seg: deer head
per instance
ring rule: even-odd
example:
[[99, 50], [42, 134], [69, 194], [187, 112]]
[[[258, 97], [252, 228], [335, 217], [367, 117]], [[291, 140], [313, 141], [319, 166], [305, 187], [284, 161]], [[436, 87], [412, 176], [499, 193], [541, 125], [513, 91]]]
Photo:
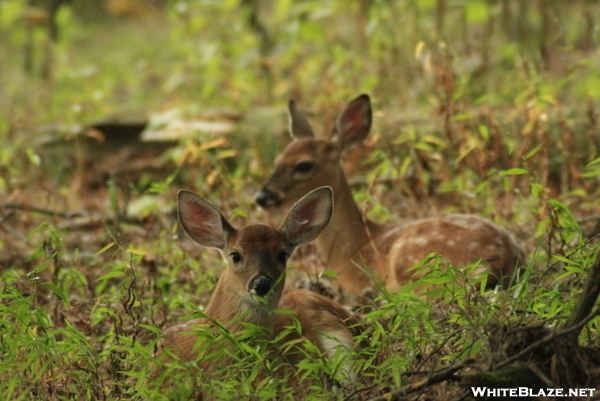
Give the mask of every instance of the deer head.
[[336, 120], [336, 129], [329, 138], [317, 139], [307, 119], [298, 109], [293, 99], [289, 104], [290, 131], [295, 140], [276, 158], [274, 170], [256, 196], [256, 201], [262, 208], [268, 208], [281, 206], [288, 207], [303, 195], [314, 189], [325, 185], [333, 188], [334, 194], [338, 193], [337, 188], [345, 184], [345, 178], [340, 161], [343, 153], [347, 150], [359, 144], [368, 136], [372, 121], [372, 111], [369, 96], [364, 94], [350, 102]]
[[[180, 223], [189, 236], [200, 245], [219, 249], [227, 261], [228, 267], [221, 276], [210, 303], [206, 310], [207, 315], [225, 322], [235, 316], [253, 309], [271, 311], [277, 307], [284, 286], [287, 260], [296, 247], [314, 240], [325, 228], [329, 222], [333, 209], [333, 197], [331, 188], [323, 187], [310, 192], [294, 205], [279, 230], [265, 225], [249, 225], [239, 230], [234, 229], [217, 208], [201, 197], [188, 191], [180, 191], [178, 195], [178, 213]], [[264, 325], [269, 323], [260, 321], [251, 321], [257, 325]], [[260, 320], [258, 315], [249, 320]]]

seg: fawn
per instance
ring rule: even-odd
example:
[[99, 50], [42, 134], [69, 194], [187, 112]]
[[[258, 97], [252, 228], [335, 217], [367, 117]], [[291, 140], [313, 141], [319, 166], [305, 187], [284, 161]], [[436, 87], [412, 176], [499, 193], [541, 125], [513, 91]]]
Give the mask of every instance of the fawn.
[[415, 278], [410, 268], [431, 253], [436, 252], [448, 260], [456, 267], [462, 267], [479, 261], [484, 266], [479, 266], [474, 270], [477, 274], [486, 268], [492, 273], [487, 282], [489, 288], [501, 282], [505, 286], [509, 285], [516, 266], [524, 263], [524, 251], [505, 229], [483, 218], [470, 215], [452, 214], [416, 221], [404, 226], [377, 223], [365, 217], [355, 202], [341, 163], [342, 153], [359, 144], [368, 136], [373, 118], [369, 95], [361, 95], [349, 103], [337, 118], [334, 133], [328, 138], [316, 138], [308, 120], [298, 109], [293, 99], [289, 104], [290, 130], [294, 139], [275, 160], [274, 170], [256, 196], [256, 202], [264, 208], [288, 207], [304, 194], [317, 187], [325, 185], [333, 187], [335, 207], [331, 222], [315, 242], [326, 261], [326, 267], [337, 274], [336, 284], [347, 294], [357, 295], [376, 281], [381, 281], [388, 289], [395, 290]]
[[[281, 337], [278, 344], [285, 360], [295, 365], [305, 355], [298, 344], [302, 337], [309, 340], [318, 347], [324, 356], [331, 358], [340, 352], [336, 348], [341, 345], [344, 352], [352, 350], [354, 343], [353, 337], [360, 333], [357, 319], [339, 304], [319, 294], [300, 289], [284, 291], [287, 261], [296, 247], [314, 240], [326, 227], [332, 215], [333, 197], [331, 188], [323, 187], [310, 192], [295, 204], [279, 230], [265, 225], [248, 225], [238, 230], [234, 229], [217, 208], [199, 196], [187, 191], [180, 191], [178, 195], [178, 212], [180, 224], [191, 238], [201, 246], [218, 248], [227, 260], [228, 266], [220, 277], [205, 312], [206, 318], [200, 318], [166, 329], [159, 347], [161, 355], [167, 347], [169, 352], [184, 361], [199, 361], [200, 367], [210, 372], [227, 365], [227, 361], [223, 357], [219, 360], [198, 358], [201, 353], [205, 356], [226, 345], [204, 345], [198, 334], [204, 331], [219, 332], [216, 325], [220, 324], [228, 333], [239, 333], [250, 324], [262, 330], [257, 336], [262, 336], [266, 339]], [[347, 379], [352, 377], [349, 359], [342, 361], [342, 369]], [[286, 328], [291, 327], [293, 317], [298, 320], [302, 328], [302, 335]], [[290, 309], [294, 314], [276, 312], [275, 308]]]

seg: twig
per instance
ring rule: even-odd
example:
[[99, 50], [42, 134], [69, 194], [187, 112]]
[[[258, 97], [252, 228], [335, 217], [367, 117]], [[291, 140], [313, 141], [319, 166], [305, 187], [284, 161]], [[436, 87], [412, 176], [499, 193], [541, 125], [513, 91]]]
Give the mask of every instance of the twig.
[[16, 237], [21, 240], [25, 240], [26, 236], [14, 228], [9, 224], [8, 224], [7, 220], [13, 216], [15, 212], [14, 211], [10, 211], [9, 213], [4, 216], [0, 219], [0, 228], [10, 233]]
[[428, 386], [436, 384], [447, 380], [453, 377], [454, 373], [475, 362], [474, 358], [468, 358], [455, 365], [449, 367], [441, 371], [440, 372], [420, 381], [401, 387], [393, 391], [372, 399], [369, 401], [389, 401], [420, 390]]
[[82, 217], [87, 215], [87, 213], [79, 211], [77, 212], [64, 212], [54, 211], [33, 206], [24, 204], [12, 203], [7, 202], [2, 204], [2, 207], [8, 209], [14, 209], [28, 211], [51, 216], [56, 216], [66, 218], [71, 218]]
[[530, 345], [517, 354], [516, 354], [493, 367], [493, 370], [498, 370], [513, 363], [514, 362], [520, 359], [529, 353], [534, 351], [544, 345], [560, 337], [579, 331], [593, 318], [600, 315], [600, 308], [598, 308], [582, 320], [575, 325], [567, 329], [563, 329], [548, 335], [540, 340]]
[[[600, 253], [598, 253], [594, 262], [589, 269], [584, 287], [576, 305], [564, 324], [563, 329], [568, 329], [577, 325], [590, 314], [597, 300], [600, 293]], [[578, 337], [583, 326], [580, 326], [580, 329], [575, 331], [570, 335], [570, 339], [574, 344], [578, 343]]]
[[372, 384], [372, 385], [358, 389], [354, 390], [351, 394], [344, 398], [344, 401], [348, 401], [352, 399], [354, 396], [366, 391], [368, 391], [376, 387], [378, 385], [376, 384]]
[[[132, 218], [121, 216], [117, 218], [97, 213], [94, 214], [81, 211], [71, 212], [64, 212], [54, 211], [24, 204], [8, 203], [3, 203], [2, 207], [9, 209], [14, 209], [34, 212], [45, 215], [54, 216], [70, 219], [72, 220], [57, 225], [57, 228], [61, 230], [75, 230], [93, 227], [103, 224], [113, 224], [117, 221], [129, 224], [139, 225], [144, 223], [143, 219]], [[25, 238], [22, 235], [18, 237]]]
[[[100, 214], [93, 214], [83, 217], [79, 217], [69, 221], [66, 221], [56, 226], [60, 230], [68, 230], [66, 231], [74, 230], [91, 229], [103, 225], [111, 225], [116, 221], [113, 217]], [[127, 218], [121, 217], [118, 222], [135, 225], [140, 225], [144, 223], [144, 220], [135, 218]]]
[[526, 367], [534, 374], [549, 388], [555, 388], [560, 387], [557, 385], [548, 378], [544, 372], [542, 372], [540, 368], [535, 363], [531, 363]]
[[600, 221], [600, 216], [590, 216], [586, 217], [577, 219], [574, 220], [578, 223], [581, 223], [591, 221]]
[[[475, 359], [469, 358], [430, 377], [421, 381], [404, 386], [392, 392], [387, 393], [382, 396], [369, 400], [372, 401], [388, 401], [396, 398], [405, 396], [410, 393], [418, 391], [426, 387], [446, 380], [453, 377], [454, 373], [468, 365], [474, 363]], [[548, 343], [553, 341], [558, 338], [564, 336], [580, 331], [587, 323], [595, 317], [600, 315], [600, 308], [598, 308], [584, 318], [580, 320], [575, 324], [549, 335], [527, 347], [517, 354], [516, 354], [493, 367], [493, 370], [498, 370], [509, 365]]]
[[[427, 360], [438, 352], [453, 338], [464, 331], [469, 330], [466, 328], [462, 328], [457, 330], [453, 333], [448, 336], [447, 337], [438, 347], [427, 355], [419, 365], [416, 370], [416, 372], [406, 372], [401, 375], [410, 375], [423, 374], [423, 372], [419, 372], [422, 367], [423, 367]], [[431, 372], [428, 373], [431, 374]]]
[[15, 212], [13, 211], [11, 211], [0, 219], [0, 225], [4, 223], [6, 221], [11, 217], [13, 216]]

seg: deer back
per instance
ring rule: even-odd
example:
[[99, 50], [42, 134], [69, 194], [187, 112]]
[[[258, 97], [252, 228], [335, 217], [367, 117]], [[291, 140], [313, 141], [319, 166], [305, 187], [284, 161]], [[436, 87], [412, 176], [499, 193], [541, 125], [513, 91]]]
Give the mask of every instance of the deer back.
[[490, 287], [498, 282], [509, 283], [518, 264], [524, 264], [524, 251], [506, 230], [490, 221], [479, 217], [455, 214], [417, 221], [405, 226], [383, 225], [366, 218], [353, 199], [341, 162], [343, 152], [360, 143], [367, 137], [372, 123], [372, 114], [369, 96], [361, 95], [349, 103], [336, 120], [336, 130], [327, 138], [316, 138], [308, 121], [292, 100], [289, 107], [291, 135], [296, 139], [289, 144], [275, 160], [274, 170], [256, 196], [257, 203], [264, 209], [286, 207], [305, 193], [321, 185], [331, 186], [334, 191], [335, 212], [330, 224], [316, 242], [326, 262], [326, 267], [337, 273], [336, 283], [347, 293], [357, 295], [377, 281], [392, 289], [397, 289], [402, 285], [416, 278], [410, 268], [433, 252], [437, 252], [458, 268], [480, 261], [483, 269], [488, 269], [494, 276], [487, 281]]
[[[361, 334], [365, 328], [359, 320], [340, 304], [322, 295], [303, 289], [296, 289], [285, 292], [278, 307], [294, 313], [276, 313], [275, 318], [275, 333], [285, 332], [286, 336], [280, 336], [279, 343], [284, 352], [285, 358], [294, 365], [304, 358], [306, 352], [302, 345], [303, 340], [307, 340], [317, 346], [322, 354], [327, 358], [341, 363], [346, 379], [353, 379], [355, 375], [351, 368], [352, 362], [352, 352], [355, 347], [355, 337]], [[301, 328], [301, 332], [289, 328], [294, 326], [293, 319], [297, 319]]]
[[488, 270], [491, 274], [487, 281], [487, 287], [491, 288], [499, 284], [508, 286], [517, 266], [524, 264], [525, 254], [511, 234], [503, 228], [486, 219], [474, 215], [450, 214], [421, 220], [391, 230], [377, 240], [378, 246], [386, 256], [386, 264], [394, 266], [394, 272], [386, 282], [386, 286], [391, 289], [396, 289], [416, 278], [415, 273], [409, 269], [432, 253], [436, 253], [456, 267], [460, 267], [480, 263], [472, 272], [475, 277]]

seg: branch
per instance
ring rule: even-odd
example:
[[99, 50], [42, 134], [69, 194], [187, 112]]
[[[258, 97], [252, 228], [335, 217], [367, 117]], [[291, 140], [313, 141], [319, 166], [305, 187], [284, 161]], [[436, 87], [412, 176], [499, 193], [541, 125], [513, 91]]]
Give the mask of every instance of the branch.
[[467, 330], [469, 330], [465, 328], [462, 328], [457, 330], [453, 333], [448, 336], [447, 337], [438, 347], [431, 352], [424, 358], [416, 369], [417, 372], [406, 372], [402, 374], [405, 375], [423, 374], [423, 372], [419, 372], [420, 370], [425, 364], [428, 359], [434, 355], [443, 348], [444, 348], [449, 341], [457, 335]]
[[542, 339], [530, 345], [517, 354], [516, 354], [493, 367], [493, 370], [498, 370], [522, 358], [529, 353], [534, 351], [544, 345], [560, 337], [568, 335], [577, 332], [577, 333], [593, 318], [600, 315], [600, 308], [598, 308], [576, 324], [566, 329], [564, 328], [554, 333], [548, 335]]
[[56, 216], [66, 218], [71, 218], [82, 217], [88, 214], [84, 212], [62, 212], [54, 211], [24, 204], [12, 203], [7, 202], [2, 204], [2, 207], [8, 209], [14, 209], [28, 211], [51, 216]]
[[[124, 217], [126, 216], [120, 216], [117, 218], [99, 213], [89, 213], [81, 211], [71, 212], [60, 212], [23, 204], [11, 203], [3, 203], [1, 207], [8, 209], [13, 209], [33, 212], [45, 215], [65, 218], [71, 220], [57, 225], [57, 228], [64, 230], [73, 230], [89, 228], [98, 226], [102, 224], [112, 224], [116, 221], [135, 225], [139, 225], [144, 223], [143, 219]], [[1, 224], [6, 218], [0, 221]]]
[[409, 394], [438, 383], [453, 378], [455, 372], [456, 372], [475, 362], [474, 358], [468, 358], [433, 375], [423, 380], [399, 388], [394, 391], [390, 392], [378, 397], [374, 398], [368, 401], [388, 401], [403, 397]]
[[569, 329], [576, 326], [579, 327], [579, 330], [574, 330], [568, 338], [575, 344], [577, 344], [578, 337], [584, 326], [579, 326], [579, 323], [587, 318], [590, 314], [600, 294], [600, 252], [599, 252], [593, 264], [589, 269], [586, 281], [582, 292], [573, 310], [567, 319], [562, 329]]

